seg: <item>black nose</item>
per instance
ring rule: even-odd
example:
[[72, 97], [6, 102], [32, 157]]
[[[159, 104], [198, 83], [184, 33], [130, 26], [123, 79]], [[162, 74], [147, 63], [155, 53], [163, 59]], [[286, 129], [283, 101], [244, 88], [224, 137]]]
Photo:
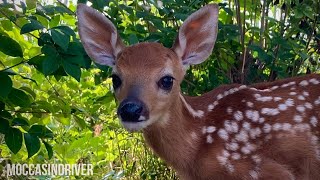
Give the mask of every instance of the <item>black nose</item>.
[[[140, 121], [139, 119], [143, 111], [143, 104], [141, 101], [137, 100], [124, 100], [120, 105], [118, 111], [118, 115], [121, 117], [122, 121], [132, 122], [136, 122]], [[142, 118], [141, 120], [143, 120]]]

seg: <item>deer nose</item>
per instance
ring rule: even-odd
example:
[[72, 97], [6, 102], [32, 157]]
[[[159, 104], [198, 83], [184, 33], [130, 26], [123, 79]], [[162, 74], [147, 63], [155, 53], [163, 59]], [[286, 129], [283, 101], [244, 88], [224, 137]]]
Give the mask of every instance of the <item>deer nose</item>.
[[131, 99], [132, 100], [124, 100], [120, 105], [118, 110], [118, 114], [120, 117], [122, 121], [129, 122], [138, 122], [146, 119], [144, 118], [140, 118], [143, 112], [144, 108], [144, 104], [140, 101]]

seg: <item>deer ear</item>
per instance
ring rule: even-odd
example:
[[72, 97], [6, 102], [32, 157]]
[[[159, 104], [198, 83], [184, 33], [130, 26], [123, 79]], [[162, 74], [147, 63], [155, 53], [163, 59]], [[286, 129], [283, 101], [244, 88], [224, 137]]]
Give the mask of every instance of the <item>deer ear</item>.
[[125, 47], [120, 38], [115, 27], [110, 20], [109, 20], [102, 14], [96, 10], [83, 4], [79, 4], [77, 7], [78, 27], [80, 38], [85, 49], [88, 55], [97, 63], [103, 65], [107, 65], [113, 67], [115, 64], [115, 60], [119, 52]]
[[215, 43], [217, 35], [218, 25], [218, 13], [219, 9], [218, 5], [214, 4], [210, 4], [202, 8], [189, 16], [185, 21], [181, 27], [178, 35], [172, 48], [181, 59], [184, 65], [186, 66], [194, 64], [199, 64], [206, 60], [211, 53]]

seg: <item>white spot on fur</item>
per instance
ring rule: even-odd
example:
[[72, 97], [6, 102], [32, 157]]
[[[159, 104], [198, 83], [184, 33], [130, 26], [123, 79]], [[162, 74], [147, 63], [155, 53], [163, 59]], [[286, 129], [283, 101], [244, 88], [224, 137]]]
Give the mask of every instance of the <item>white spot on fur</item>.
[[246, 116], [247, 118], [252, 120], [253, 122], [257, 122], [259, 118], [259, 112], [255, 110], [247, 110], [246, 112]]
[[223, 98], [223, 95], [222, 94], [218, 94], [217, 96], [217, 100], [219, 100]]
[[248, 101], [247, 103], [246, 101], [247, 106], [252, 108], [254, 104], [253, 103]]
[[234, 114], [234, 119], [238, 121], [244, 120], [243, 119], [243, 113], [240, 111], [236, 111]]
[[265, 120], [265, 118], [261, 117], [259, 119], [259, 123], [262, 124]]
[[238, 141], [243, 142], [247, 142], [248, 140], [248, 132], [244, 130], [241, 130], [237, 135], [236, 133], [235, 139]]
[[238, 153], [232, 153], [231, 158], [234, 160], [239, 160], [241, 157], [242, 156]]
[[207, 134], [208, 133], [212, 133], [216, 131], [216, 127], [214, 126], [208, 126], [206, 129]]
[[224, 129], [220, 129], [218, 132], [219, 137], [224, 140], [227, 141], [229, 138], [228, 132]]
[[244, 145], [241, 149], [241, 153], [242, 152], [245, 154], [249, 154], [254, 151], [256, 150], [256, 146], [254, 144], [246, 143], [245, 146]]
[[295, 92], [291, 92], [288, 94], [293, 96], [298, 94]]
[[273, 116], [278, 115], [280, 113], [279, 110], [280, 109], [274, 108], [262, 108], [261, 111], [262, 114]]
[[276, 124], [273, 124], [273, 129], [274, 131], [278, 131], [282, 129], [282, 124], [278, 123], [274, 123]]
[[284, 131], [289, 131], [292, 127], [293, 126], [289, 123], [283, 123], [282, 128]]
[[300, 82], [299, 85], [302, 86], [307, 86], [309, 84], [308, 81], [304, 80]]
[[304, 94], [302, 95], [306, 97], [309, 96], [309, 93], [305, 91], [304, 90], [302, 94]]
[[249, 133], [251, 138], [254, 139], [260, 136], [261, 134], [261, 129], [258, 127], [255, 128], [250, 130]]
[[241, 85], [239, 88], [239, 90], [241, 90], [247, 88], [247, 86], [245, 85]]
[[299, 123], [301, 124], [297, 124], [293, 126], [293, 128], [294, 130], [302, 132], [310, 130], [310, 125], [305, 123]]
[[274, 90], [275, 90], [280, 87], [278, 86], [274, 86], [269, 89]]
[[206, 134], [207, 129], [204, 125], [204, 127], [202, 127], [202, 134]]
[[293, 118], [294, 121], [298, 123], [301, 123], [303, 119], [302, 118], [300, 115], [295, 115]]
[[224, 126], [225, 130], [229, 133], [234, 133], [238, 132], [239, 128], [237, 123], [233, 121], [232, 122], [228, 120], [224, 122]]
[[264, 96], [262, 97], [256, 98], [257, 101], [266, 102], [270, 101], [274, 98], [270, 96]]
[[202, 118], [204, 116], [204, 112], [201, 110], [195, 110], [190, 106], [191, 105], [187, 103], [184, 97], [180, 94], [180, 98], [184, 104], [187, 109], [190, 113], [192, 115], [195, 117]]
[[206, 140], [207, 143], [209, 144], [213, 143], [213, 139], [211, 135], [209, 135], [211, 134], [207, 135]]
[[314, 102], [315, 105], [319, 105], [320, 103], [320, 95]]
[[232, 107], [228, 107], [227, 109], [227, 113], [230, 114], [232, 114], [233, 110], [232, 111]]
[[280, 111], [284, 111], [288, 109], [288, 106], [285, 104], [280, 104], [279, 103], [278, 108]]
[[317, 127], [318, 121], [318, 119], [314, 116], [313, 115], [310, 119], [310, 123], [311, 123], [313, 127]]
[[270, 133], [272, 126], [270, 124], [266, 123], [265, 125], [264, 123], [263, 129], [264, 133]]
[[208, 110], [209, 112], [213, 110], [214, 108], [215, 107], [211, 104], [209, 105], [208, 106]]
[[258, 180], [259, 178], [258, 172], [254, 170], [250, 170], [249, 173], [249, 174], [253, 180]]
[[298, 98], [300, 100], [305, 100], [305, 97], [301, 95], [299, 95]]
[[256, 99], [261, 97], [261, 95], [259, 94], [254, 94], [254, 96]]
[[294, 106], [294, 102], [293, 99], [290, 98], [286, 100], [285, 103], [287, 106]]
[[254, 155], [251, 157], [253, 161], [257, 164], [260, 164], [261, 162], [262, 161], [260, 156], [258, 155]]
[[304, 110], [307, 108], [303, 107], [305, 106], [299, 105], [296, 107], [297, 111], [302, 112], [302, 113], [306, 111]]
[[233, 151], [235, 151], [239, 149], [239, 144], [235, 142], [230, 142], [232, 143], [227, 143], [226, 146], [227, 149]]
[[274, 101], [276, 102], [282, 100], [282, 98], [280, 97], [274, 97]]
[[198, 137], [196, 133], [194, 132], [191, 133], [191, 138], [194, 140], [196, 140]]
[[309, 82], [315, 85], [316, 85], [320, 83], [317, 79], [313, 78], [309, 80]]
[[303, 105], [307, 108], [310, 109], [314, 108], [313, 107], [313, 105], [311, 103], [307, 102]]
[[242, 125], [243, 129], [246, 129], [244, 130], [249, 131], [251, 128], [251, 124], [248, 122], [244, 122]]

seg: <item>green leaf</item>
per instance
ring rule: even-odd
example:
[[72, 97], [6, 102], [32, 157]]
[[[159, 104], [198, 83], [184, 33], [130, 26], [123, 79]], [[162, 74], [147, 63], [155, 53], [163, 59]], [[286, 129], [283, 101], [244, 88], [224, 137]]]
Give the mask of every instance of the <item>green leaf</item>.
[[39, 151], [40, 147], [40, 141], [38, 137], [30, 134], [29, 133], [25, 133], [24, 136], [25, 143], [27, 150], [28, 154], [28, 158], [32, 157], [35, 154]]
[[26, 92], [32, 96], [34, 100], [35, 98], [36, 100], [36, 95], [34, 91], [28, 87], [24, 86], [22, 87], [20, 87], [20, 89]]
[[81, 129], [85, 129], [87, 126], [87, 125], [84, 119], [79, 117], [75, 115], [76, 116], [73, 116], [75, 121]]
[[8, 31], [12, 31], [13, 27], [11, 21], [9, 20], [3, 20], [2, 19], [1, 24], [4, 29], [4, 30]]
[[40, 138], [53, 138], [53, 134], [51, 130], [50, 130], [46, 127], [42, 125], [33, 125], [29, 130], [28, 132], [32, 135], [38, 136]]
[[11, 78], [6, 74], [8, 73], [0, 73], [0, 87], [1, 85], [0, 92], [0, 97], [4, 98], [7, 97], [12, 89], [12, 83]]
[[29, 126], [29, 124], [27, 120], [28, 119], [22, 118], [16, 118], [12, 120], [12, 126]]
[[50, 30], [53, 41], [64, 50], [66, 51], [67, 50], [70, 39], [70, 36], [61, 31], [62, 30], [56, 29], [52, 29]]
[[36, 1], [32, 0], [26, 0], [27, 8], [30, 9], [36, 8]]
[[51, 159], [53, 155], [53, 151], [52, 146], [45, 141], [42, 141], [44, 144], [48, 153], [49, 160], [50, 159]]
[[57, 56], [54, 54], [50, 55], [46, 55], [42, 63], [42, 68], [43, 72], [45, 75], [49, 75], [55, 72], [60, 66], [60, 62], [58, 56]]
[[129, 39], [129, 43], [130, 45], [138, 43], [139, 41], [136, 35], [134, 34], [130, 34]]
[[74, 36], [75, 38], [76, 35], [74, 31], [75, 30], [73, 30], [68, 26], [58, 26], [51, 29], [56, 29], [60, 30], [65, 34], [70, 36]]
[[28, 95], [24, 92], [24, 91], [13, 88], [9, 94], [8, 97], [11, 103], [13, 103], [15, 105], [22, 107], [29, 107], [31, 103], [31, 102]]
[[10, 127], [7, 131], [5, 135], [5, 141], [9, 149], [15, 154], [21, 149], [23, 139], [22, 137], [22, 133], [19, 129], [13, 128]]
[[81, 75], [81, 71], [80, 67], [68, 62], [69, 61], [65, 61], [64, 59], [62, 66], [63, 65], [64, 70], [68, 73], [66, 74], [68, 74], [73, 77], [79, 82], [80, 80]]
[[7, 36], [0, 34], [0, 51], [7, 55], [15, 57], [23, 57], [23, 53], [21, 48], [19, 44], [14, 40]]
[[21, 34], [23, 34], [31, 32], [35, 30], [39, 30], [44, 28], [44, 27], [41, 23], [36, 20], [32, 19], [30, 19], [30, 23], [28, 23], [22, 26], [20, 33]]
[[85, 67], [85, 62], [83, 56], [81, 55], [75, 56], [67, 55], [63, 57], [64, 60], [69, 62], [70, 63], [75, 65], [79, 65], [83, 67]]
[[5, 134], [8, 130], [10, 126], [9, 127], [9, 122], [5, 119], [0, 117], [0, 133]]

